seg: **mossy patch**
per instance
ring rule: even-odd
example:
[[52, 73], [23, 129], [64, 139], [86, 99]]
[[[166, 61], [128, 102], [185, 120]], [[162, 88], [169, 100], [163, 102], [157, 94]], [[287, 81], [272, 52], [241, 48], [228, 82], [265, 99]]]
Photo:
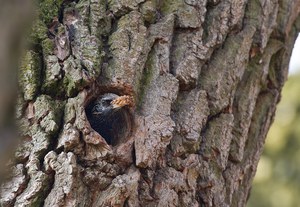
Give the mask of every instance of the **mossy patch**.
[[39, 15], [40, 19], [47, 25], [48, 25], [51, 23], [53, 18], [58, 16], [60, 7], [63, 2], [63, 0], [40, 0], [38, 1]]
[[48, 39], [44, 39], [41, 44], [42, 44], [43, 52], [44, 55], [52, 55], [54, 51], [55, 47], [55, 45], [54, 40], [50, 39], [46, 38]]
[[38, 44], [43, 40], [47, 38], [47, 33], [48, 29], [45, 23], [39, 19], [38, 19], [34, 21], [29, 35], [28, 36], [28, 42], [33, 45], [37, 45]]
[[20, 68], [19, 73], [19, 83], [21, 87], [25, 101], [33, 100], [38, 91], [40, 84], [41, 64], [41, 60], [40, 55], [30, 50], [28, 51], [27, 51], [22, 59]]

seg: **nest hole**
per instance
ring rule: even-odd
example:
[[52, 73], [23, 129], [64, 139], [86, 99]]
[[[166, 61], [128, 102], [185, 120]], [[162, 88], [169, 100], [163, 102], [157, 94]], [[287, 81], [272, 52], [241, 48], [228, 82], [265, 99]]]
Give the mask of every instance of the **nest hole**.
[[103, 113], [95, 114], [95, 110], [96, 106], [102, 98], [104, 96], [107, 94], [112, 94], [116, 96], [116, 94], [110, 93], [105, 93], [90, 100], [85, 109], [86, 115], [89, 122], [92, 128], [104, 138], [109, 145], [115, 146], [126, 141], [129, 136], [131, 135], [133, 122], [132, 114], [130, 110], [127, 106], [117, 109], [112, 109], [108, 108], [108, 110]]

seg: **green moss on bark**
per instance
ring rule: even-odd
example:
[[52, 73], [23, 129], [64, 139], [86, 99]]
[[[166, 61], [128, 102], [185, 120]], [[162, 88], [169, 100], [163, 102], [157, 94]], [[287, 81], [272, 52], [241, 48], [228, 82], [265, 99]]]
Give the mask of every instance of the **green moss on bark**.
[[26, 52], [22, 60], [19, 72], [19, 83], [21, 87], [21, 89], [23, 93], [23, 97], [25, 101], [33, 100], [37, 93], [40, 85], [41, 64], [40, 58], [38, 54], [30, 50], [30, 51]]
[[58, 16], [60, 7], [63, 1], [64, 0], [39, 0], [38, 4], [39, 8], [39, 16], [42, 21], [47, 25], [51, 23], [53, 18]]

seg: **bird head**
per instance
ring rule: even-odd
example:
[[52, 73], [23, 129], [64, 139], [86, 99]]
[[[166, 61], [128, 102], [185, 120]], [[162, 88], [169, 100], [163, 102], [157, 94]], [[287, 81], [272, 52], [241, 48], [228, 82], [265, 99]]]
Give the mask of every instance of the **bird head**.
[[122, 108], [126, 106], [132, 107], [134, 104], [133, 99], [132, 97], [127, 95], [119, 96], [115, 94], [111, 93], [106, 93], [99, 97], [95, 102], [95, 104], [93, 108], [92, 109], [92, 114], [95, 115], [103, 115], [117, 110]]

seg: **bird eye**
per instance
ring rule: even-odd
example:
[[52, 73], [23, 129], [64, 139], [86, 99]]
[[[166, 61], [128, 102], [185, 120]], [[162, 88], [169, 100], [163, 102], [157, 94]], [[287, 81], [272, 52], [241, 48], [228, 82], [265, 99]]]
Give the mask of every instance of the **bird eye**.
[[107, 100], [103, 100], [102, 103], [107, 106], [110, 105], [110, 104], [112, 100], [108, 99]]

